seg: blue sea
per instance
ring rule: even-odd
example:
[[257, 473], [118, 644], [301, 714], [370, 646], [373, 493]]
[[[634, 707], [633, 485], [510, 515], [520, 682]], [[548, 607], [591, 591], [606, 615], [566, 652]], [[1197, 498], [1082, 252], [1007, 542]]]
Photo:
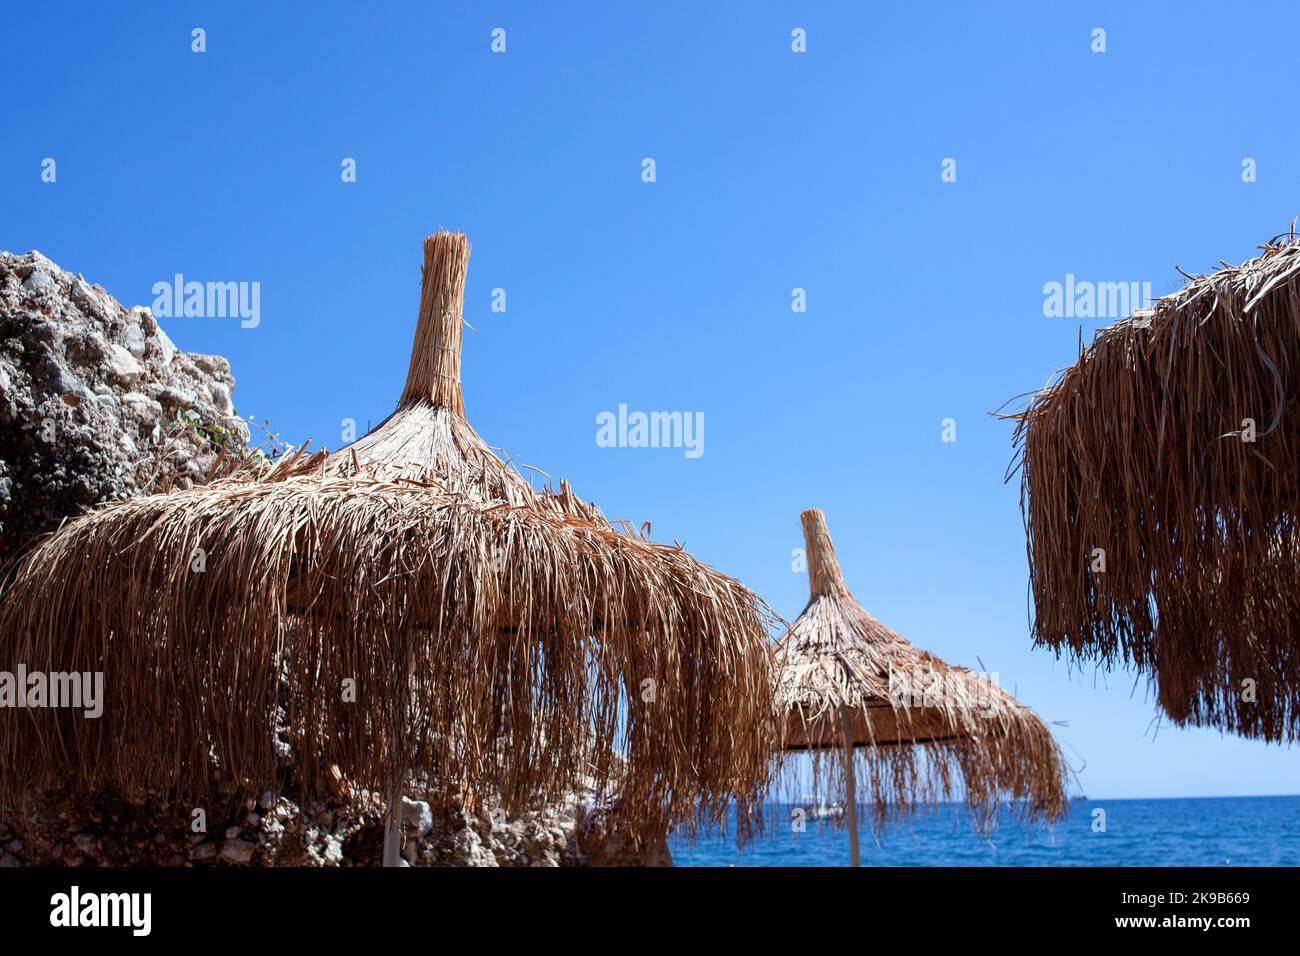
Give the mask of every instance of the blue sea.
[[[987, 839], [975, 833], [956, 805], [947, 805], [904, 824], [896, 824], [875, 843], [868, 826], [861, 829], [862, 866], [1300, 866], [1300, 796], [1166, 799], [1074, 799], [1068, 818], [1049, 829], [1044, 825], [1018, 826], [1008, 819]], [[849, 859], [848, 830], [810, 823], [804, 833], [770, 830], [739, 851], [732, 836], [702, 837], [693, 842], [675, 838], [670, 844], [676, 866], [847, 866]], [[1096, 811], [1104, 811], [1104, 831], [1094, 832], [1094, 822], [1103, 819]]]

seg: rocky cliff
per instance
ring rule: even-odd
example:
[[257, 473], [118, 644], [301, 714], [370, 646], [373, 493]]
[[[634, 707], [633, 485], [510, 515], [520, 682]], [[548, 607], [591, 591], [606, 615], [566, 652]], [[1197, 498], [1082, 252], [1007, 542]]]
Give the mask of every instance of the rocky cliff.
[[145, 307], [126, 309], [101, 287], [63, 270], [36, 251], [22, 255], [0, 252], [0, 565], [27, 543], [65, 518], [106, 501], [204, 478], [225, 444], [242, 449], [249, 437], [247, 425], [235, 416], [231, 398], [234, 381], [225, 358], [179, 351]]

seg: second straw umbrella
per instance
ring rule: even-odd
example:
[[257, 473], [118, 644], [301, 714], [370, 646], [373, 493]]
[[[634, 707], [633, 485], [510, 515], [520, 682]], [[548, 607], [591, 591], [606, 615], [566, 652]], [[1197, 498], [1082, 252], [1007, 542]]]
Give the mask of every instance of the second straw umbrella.
[[991, 681], [920, 650], [865, 612], [847, 587], [820, 508], [802, 513], [811, 600], [776, 648], [778, 712], [784, 722], [783, 749], [789, 753], [811, 752], [813, 790], [841, 797], [845, 805], [853, 866], [860, 865], [857, 811], [859, 803], [872, 805], [874, 826], [890, 817], [961, 795], [981, 826], [990, 826], [1005, 800], [1023, 817], [1053, 820], [1067, 812], [1066, 765], [1050, 731], [1031, 710]]

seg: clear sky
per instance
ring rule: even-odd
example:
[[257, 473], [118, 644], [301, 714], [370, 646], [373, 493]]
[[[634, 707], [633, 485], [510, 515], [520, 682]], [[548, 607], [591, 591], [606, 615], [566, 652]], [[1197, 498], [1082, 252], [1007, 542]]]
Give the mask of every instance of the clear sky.
[[[236, 318], [170, 318], [161, 323], [180, 347], [230, 358], [240, 413], [268, 418], [287, 440], [339, 446], [343, 419], [378, 422], [395, 406], [405, 372], [418, 298], [421, 237], [443, 226], [471, 237], [463, 376], [469, 416], [483, 436], [521, 462], [570, 479], [579, 493], [741, 579], [792, 620], [806, 601], [807, 576], [791, 569], [804, 507], [823, 507], [850, 586], [867, 609], [921, 647], [999, 679], [1056, 727], [1090, 797], [1300, 793], [1300, 761], [1293, 750], [1153, 724], [1155, 703], [1133, 674], [1072, 670], [1029, 641], [1025, 544], [1016, 483], [1003, 484], [1013, 428], [987, 414], [1075, 359], [1079, 335], [1109, 321], [1044, 316], [1046, 282], [1148, 282], [1157, 296], [1181, 285], [1175, 265], [1194, 272], [1246, 257], [1300, 213], [1300, 135], [1287, 99], [1300, 11], [1290, 3], [884, 4], [880, 3], [376, 3], [19, 4], [6, 12], [7, 121], [0, 142], [0, 249], [40, 251], [131, 305], [150, 305], [156, 281], [260, 282], [260, 324], [245, 329]], [[704, 413], [704, 450], [599, 447], [596, 416], [628, 409]], [[806, 290], [807, 312], [791, 311], [794, 288]], [[55, 159], [56, 182], [42, 182], [43, 159]], [[493, 29], [505, 29], [505, 53], [492, 52]], [[806, 30], [806, 53], [792, 51], [794, 29]], [[206, 53], [193, 52], [193, 29], [205, 29]], [[356, 182], [342, 182], [344, 159], [356, 160]], [[943, 182], [944, 159], [956, 160], [956, 182]], [[506, 291], [506, 312], [491, 311], [496, 288]], [[1105, 29], [1105, 53], [1093, 52], [1095, 28]], [[1243, 182], [1243, 160], [1254, 159], [1255, 182]], [[941, 441], [949, 417], [958, 440]]]

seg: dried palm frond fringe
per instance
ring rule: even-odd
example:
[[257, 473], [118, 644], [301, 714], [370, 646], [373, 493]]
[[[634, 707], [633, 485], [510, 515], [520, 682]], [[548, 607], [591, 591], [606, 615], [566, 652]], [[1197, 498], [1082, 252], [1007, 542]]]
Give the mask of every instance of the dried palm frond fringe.
[[1195, 278], [1183, 289], [1103, 330], [1056, 382], [1035, 394], [1016, 419], [1036, 640], [1074, 658], [1133, 663], [1156, 682], [1159, 703], [1176, 722], [1210, 726], [1271, 741], [1296, 739], [1300, 726], [1300, 436], [1300, 244], [1292, 233], [1266, 244], [1260, 257]]
[[[784, 746], [788, 752], [812, 751], [813, 790], [820, 800], [842, 799], [845, 793], [843, 755], [846, 744], [854, 748], [855, 773], [866, 788], [877, 830], [889, 819], [956, 798], [962, 799], [978, 829], [990, 829], [1003, 806], [1020, 818], [1056, 819], [1067, 813], [1066, 764], [1050, 731], [1030, 709], [992, 682], [920, 650], [864, 611], [845, 584], [820, 509], [811, 509], [802, 515], [807, 546], [811, 599], [776, 649], [778, 709], [785, 717]], [[799, 802], [793, 773], [783, 773], [792, 802]]]
[[[344, 452], [294, 453], [268, 471], [230, 476], [205, 487], [114, 503], [69, 523], [32, 552], [16, 571], [0, 610], [0, 669], [23, 663], [31, 670], [104, 672], [106, 705], [99, 720], [59, 709], [0, 711], [0, 788], [13, 793], [71, 781], [82, 789], [131, 788], [200, 795], [212, 792], [215, 776], [254, 789], [275, 778], [277, 707], [314, 780], [335, 764], [359, 786], [384, 792], [413, 773], [426, 776], [439, 800], [474, 802], [474, 793], [494, 792], [511, 813], [539, 798], [557, 800], [592, 781], [637, 836], [661, 836], [674, 821], [720, 823], [735, 800], [742, 825], [755, 817], [776, 739], [766, 605], [739, 583], [699, 563], [684, 551], [617, 531], [569, 489], [537, 491], [494, 456], [461, 415], [458, 352], [465, 237], [441, 235], [429, 239], [416, 355], [402, 404], [388, 420]], [[430, 283], [437, 269], [454, 277]], [[192, 568], [201, 548], [206, 567]]]

